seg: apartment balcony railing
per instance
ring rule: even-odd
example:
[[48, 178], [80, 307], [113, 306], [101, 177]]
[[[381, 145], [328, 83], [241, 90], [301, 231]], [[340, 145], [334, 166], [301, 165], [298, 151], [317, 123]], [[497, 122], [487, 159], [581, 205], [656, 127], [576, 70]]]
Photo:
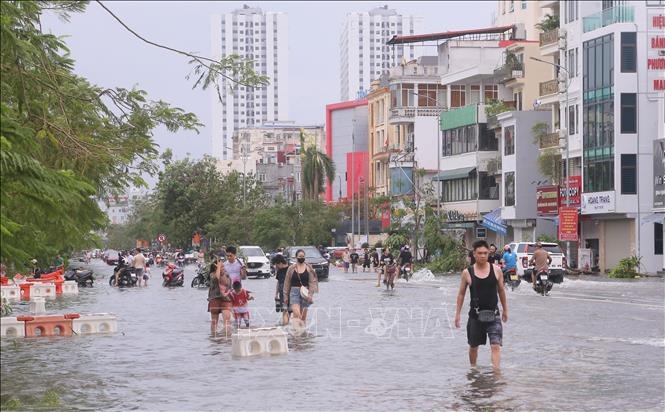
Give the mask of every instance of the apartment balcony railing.
[[504, 65], [494, 70], [494, 74], [500, 78], [505, 82], [516, 79], [524, 77], [523, 64], [519, 63], [505, 63]]
[[446, 111], [446, 107], [439, 107], [433, 106], [431, 107], [399, 107], [391, 109], [389, 120], [392, 123], [396, 123], [408, 121], [414, 121], [415, 116], [419, 116], [438, 117], [442, 111]]
[[559, 36], [559, 29], [557, 28], [552, 30], [550, 30], [542, 33], [541, 32], [539, 36], [540, 42], [540, 47], [541, 47], [552, 44], [553, 43], [558, 42]]
[[557, 79], [553, 79], [545, 82], [541, 82], [539, 85], [539, 92], [540, 90], [539, 96], [544, 96], [556, 93], [558, 93], [558, 81]]
[[634, 22], [634, 7], [627, 5], [620, 5], [606, 9], [583, 18], [583, 31], [586, 33], [616, 23], [630, 23]]
[[554, 132], [556, 133], [549, 133], [539, 138], [539, 148], [542, 149], [550, 148], [555, 147], [559, 147], [559, 138], [560, 140], [559, 133]]

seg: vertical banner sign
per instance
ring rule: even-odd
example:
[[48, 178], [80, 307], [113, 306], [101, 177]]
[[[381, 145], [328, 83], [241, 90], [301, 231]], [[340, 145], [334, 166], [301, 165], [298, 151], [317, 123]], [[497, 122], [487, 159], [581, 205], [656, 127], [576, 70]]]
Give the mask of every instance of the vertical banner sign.
[[653, 168], [654, 172], [653, 207], [655, 209], [665, 209], [665, 139], [656, 139], [654, 142], [653, 154], [654, 158]]
[[581, 204], [581, 176], [570, 176], [568, 179], [568, 185], [566, 183], [566, 178], [560, 187], [559, 204], [560, 207], [565, 207], [566, 197], [566, 190], [567, 186], [568, 186], [570, 192], [569, 197], [570, 204], [567, 206], [580, 208]]
[[390, 228], [390, 209], [388, 208], [383, 210], [382, 214], [381, 225], [382, 229], [386, 229]]
[[578, 241], [578, 213], [577, 208], [573, 207], [564, 207], [559, 209], [559, 222], [558, 239], [562, 241]]
[[665, 8], [661, 7], [649, 7], [647, 10], [647, 35], [648, 39], [647, 50], [647, 93], [665, 93]]

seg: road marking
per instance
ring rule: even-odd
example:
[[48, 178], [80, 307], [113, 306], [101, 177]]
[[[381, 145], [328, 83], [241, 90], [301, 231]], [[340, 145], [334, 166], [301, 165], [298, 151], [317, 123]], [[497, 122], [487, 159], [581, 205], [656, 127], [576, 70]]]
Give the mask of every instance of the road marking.
[[653, 305], [637, 303], [616, 301], [585, 298], [580, 298], [561, 296], [551, 296], [547, 296], [554, 299], [565, 299], [570, 300], [585, 301], [601, 303], [616, 304], [620, 304], [637, 306], [644, 307], [652, 308], [665, 309], [665, 305]]

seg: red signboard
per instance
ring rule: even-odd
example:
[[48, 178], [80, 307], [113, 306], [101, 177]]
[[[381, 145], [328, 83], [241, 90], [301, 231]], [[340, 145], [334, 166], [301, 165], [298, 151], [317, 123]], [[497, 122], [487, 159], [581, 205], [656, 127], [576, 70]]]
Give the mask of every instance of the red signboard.
[[381, 226], [382, 229], [386, 229], [390, 228], [390, 209], [388, 208], [384, 209], [382, 213]]
[[561, 207], [559, 211], [559, 216], [558, 239], [562, 241], [578, 241], [578, 211], [576, 207]]
[[[570, 203], [568, 206], [572, 207], [577, 208], [581, 207], [581, 176], [569, 176], [569, 199]], [[563, 183], [560, 187], [559, 200], [559, 207], [566, 207], [566, 183], [565, 179]]]
[[537, 211], [538, 215], [556, 215], [558, 212], [558, 207], [559, 187], [554, 185], [547, 186], [542, 186], [537, 188], [536, 199], [537, 207]]

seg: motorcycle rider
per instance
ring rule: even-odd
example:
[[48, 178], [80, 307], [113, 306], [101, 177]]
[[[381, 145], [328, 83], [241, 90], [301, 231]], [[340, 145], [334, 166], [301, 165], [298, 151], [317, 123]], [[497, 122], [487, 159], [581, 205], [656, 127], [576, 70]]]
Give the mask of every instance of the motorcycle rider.
[[543, 247], [541, 242], [536, 242], [536, 250], [533, 255], [528, 265], [534, 265], [534, 268], [531, 274], [533, 289], [536, 290], [536, 277], [538, 273], [543, 272], [549, 272], [549, 265], [552, 261], [552, 259], [547, 251]]
[[503, 254], [501, 258], [501, 262], [503, 266], [502, 270], [504, 274], [509, 270], [516, 270], [517, 266], [517, 257], [516, 253], [512, 251], [509, 245], [505, 245]]
[[394, 279], [396, 275], [395, 261], [393, 256], [388, 247], [385, 247], [382, 254], [380, 259], [380, 263], [382, 270], [384, 274], [384, 278], [383, 283], [386, 285], [391, 287], [391, 289], [394, 289]]
[[413, 258], [412, 254], [408, 245], [405, 245], [400, 253], [399, 257], [398, 258], [398, 264], [400, 267], [408, 265], [408, 266], [412, 273], [413, 267], [412, 268], [413, 263], [412, 262]]

